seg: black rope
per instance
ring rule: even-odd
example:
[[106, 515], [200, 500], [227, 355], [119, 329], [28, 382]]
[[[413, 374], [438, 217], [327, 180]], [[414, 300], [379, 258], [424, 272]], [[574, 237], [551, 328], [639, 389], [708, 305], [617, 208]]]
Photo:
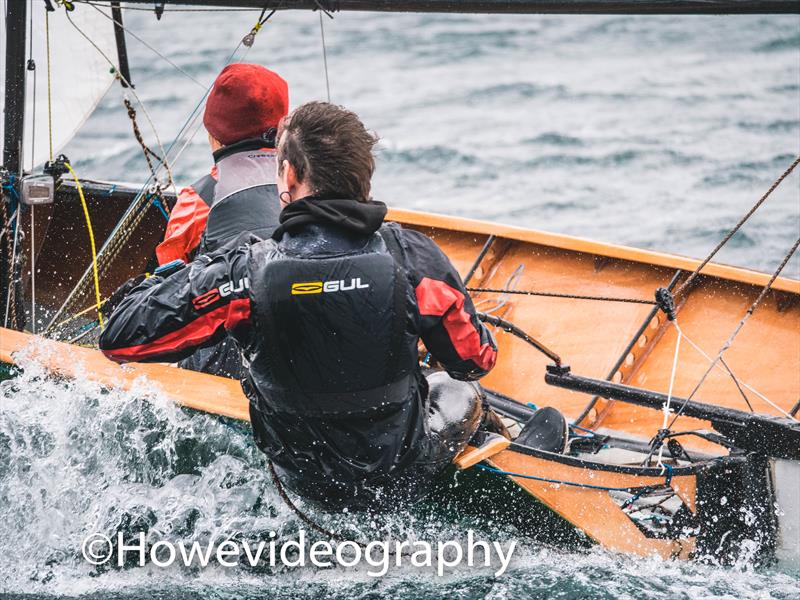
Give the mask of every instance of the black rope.
[[125, 98], [123, 101], [132, 124], [133, 131], [135, 138], [140, 145], [152, 177], [156, 183], [152, 193], [159, 201], [165, 212], [169, 215], [169, 206], [163, 196], [161, 186], [157, 183], [158, 181], [155, 168], [151, 160], [151, 156], [157, 160], [166, 167], [165, 160], [149, 148], [144, 141], [136, 119], [136, 111], [129, 99]]
[[543, 292], [532, 290], [521, 290], [497, 288], [482, 288], [466, 287], [467, 291], [475, 293], [488, 293], [509, 294], [550, 297], [570, 299], [630, 303], [648, 305], [656, 305], [656, 301], [650, 300], [633, 298], [583, 295], [561, 293], [549, 292]]
[[742, 226], [755, 212], [771, 194], [794, 169], [800, 162], [800, 157], [799, 155], [783, 174], [778, 178], [761, 198], [756, 203], [725, 236], [711, 252], [679, 287], [673, 295], [678, 296], [692, 284], [700, 272], [716, 254], [735, 234]]
[[562, 360], [560, 356], [540, 342], [512, 323], [499, 317], [481, 312], [475, 313], [480, 321], [488, 323], [505, 331], [512, 334], [526, 342], [535, 348], [540, 352], [555, 362], [556, 366], [561, 366]]
[[[346, 541], [355, 541], [345, 539], [331, 531], [324, 528], [315, 522], [297, 507], [289, 497], [275, 470], [273, 462], [268, 459], [268, 467], [271, 477], [280, 497], [284, 502], [297, 516], [300, 520], [314, 530], [332, 540], [341, 542]], [[358, 542], [354, 542], [360, 545], [362, 545]]]

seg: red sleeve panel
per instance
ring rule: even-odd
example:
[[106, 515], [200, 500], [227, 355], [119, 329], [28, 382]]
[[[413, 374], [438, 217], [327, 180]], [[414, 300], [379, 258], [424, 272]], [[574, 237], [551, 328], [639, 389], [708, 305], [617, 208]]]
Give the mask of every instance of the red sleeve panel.
[[480, 332], [473, 321], [474, 317], [467, 312], [464, 307], [465, 298], [463, 294], [446, 283], [425, 277], [418, 284], [415, 291], [421, 317], [430, 317], [441, 318], [442, 325], [447, 333], [450, 342], [461, 360], [474, 362], [480, 369], [487, 372], [493, 368], [498, 354], [490, 341], [482, 342]]
[[[186, 187], [181, 190], [174, 206], [171, 211], [163, 242], [156, 247], [156, 254], [160, 265], [179, 259], [187, 263], [191, 260], [190, 254], [196, 249], [200, 242], [206, 227], [207, 219], [213, 197], [213, 187], [211, 187], [212, 196], [204, 199], [196, 188], [198, 182], [192, 186]], [[211, 173], [210, 177], [216, 180], [216, 166]], [[204, 194], [208, 196], [208, 190], [204, 189]], [[206, 178], [202, 178], [200, 182], [205, 182]], [[210, 188], [206, 183], [205, 188]]]
[[448, 258], [432, 240], [420, 232], [405, 229], [392, 225], [399, 231], [410, 280], [414, 290], [419, 318], [419, 334], [427, 349], [438, 363], [442, 364], [452, 378], [463, 380], [474, 380], [483, 377], [494, 367], [497, 357], [497, 349], [492, 334], [477, 318], [475, 308], [458, 273]]
[[220, 330], [230, 331], [250, 319], [250, 302], [248, 298], [242, 298], [231, 301], [228, 305], [221, 306], [191, 321], [180, 329], [173, 331], [151, 341], [141, 344], [122, 348], [103, 350], [105, 356], [117, 362], [145, 361], [150, 358], [176, 355], [188, 348], [193, 349], [203, 346], [210, 340], [215, 338]]

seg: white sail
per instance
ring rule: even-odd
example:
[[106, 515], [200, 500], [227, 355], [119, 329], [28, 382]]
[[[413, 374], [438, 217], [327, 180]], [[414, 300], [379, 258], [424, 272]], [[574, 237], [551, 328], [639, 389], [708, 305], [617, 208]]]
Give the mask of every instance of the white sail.
[[[70, 141], [93, 111], [114, 80], [110, 64], [69, 21], [63, 7], [59, 7], [49, 14], [50, 61], [52, 112], [52, 143], [54, 157]], [[29, 29], [25, 53], [27, 59], [31, 50], [36, 66], [35, 71], [26, 71], [26, 109], [22, 164], [29, 170], [50, 158], [50, 129], [48, 116], [47, 71], [47, 36], [45, 24], [45, 3], [41, 0], [28, 0]], [[69, 15], [75, 25], [92, 40], [113, 63], [118, 63], [113, 23], [89, 5], [76, 4], [76, 9]], [[5, 80], [5, 47], [0, 49], [0, 82]], [[5, 9], [0, 15], [0, 30], [5, 38]], [[5, 109], [5, 88], [0, 84], [0, 104]], [[0, 145], [3, 141], [3, 119], [0, 119]], [[34, 104], [34, 76], [37, 95]]]

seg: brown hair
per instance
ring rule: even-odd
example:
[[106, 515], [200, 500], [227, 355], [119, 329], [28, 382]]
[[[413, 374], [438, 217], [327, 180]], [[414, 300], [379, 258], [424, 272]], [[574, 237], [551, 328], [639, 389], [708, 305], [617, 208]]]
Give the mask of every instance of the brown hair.
[[375, 161], [372, 151], [378, 137], [367, 131], [356, 114], [339, 106], [324, 102], [309, 102], [297, 108], [280, 123], [278, 134], [279, 145], [277, 153], [278, 167], [282, 173], [283, 160], [288, 161], [295, 170], [299, 181], [307, 181], [315, 196], [354, 199], [365, 203], [370, 200], [371, 178], [375, 168]]

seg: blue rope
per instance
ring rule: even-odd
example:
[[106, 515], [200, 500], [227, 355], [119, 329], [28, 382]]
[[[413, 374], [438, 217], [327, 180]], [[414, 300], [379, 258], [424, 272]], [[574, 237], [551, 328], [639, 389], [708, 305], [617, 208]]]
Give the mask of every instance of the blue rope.
[[169, 221], [169, 215], [164, 208], [160, 200], [154, 195], [147, 198], [155, 207], [159, 209], [165, 220]]
[[669, 486], [671, 482], [673, 475], [673, 469], [672, 465], [667, 464], [662, 465], [666, 468], [667, 472], [667, 476], [666, 478], [665, 485]]
[[589, 429], [581, 427], [577, 425], [572, 424], [571, 423], [570, 428], [585, 432], [590, 434], [592, 435], [588, 437], [597, 437], [597, 433]]
[[[482, 470], [490, 472], [495, 474], [516, 477], [544, 482], [581, 488], [592, 489], [607, 491], [618, 491], [627, 492], [642, 489], [638, 487], [610, 487], [564, 481], [556, 480], [504, 471], [478, 463], [476, 467]], [[644, 488], [640, 494], [653, 486], [643, 486]], [[669, 477], [671, 479], [671, 469]], [[669, 478], [666, 482], [668, 486]]]

